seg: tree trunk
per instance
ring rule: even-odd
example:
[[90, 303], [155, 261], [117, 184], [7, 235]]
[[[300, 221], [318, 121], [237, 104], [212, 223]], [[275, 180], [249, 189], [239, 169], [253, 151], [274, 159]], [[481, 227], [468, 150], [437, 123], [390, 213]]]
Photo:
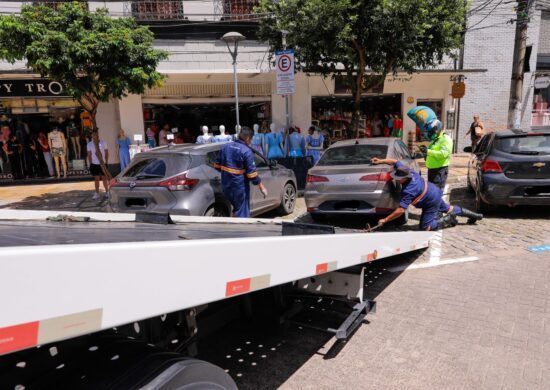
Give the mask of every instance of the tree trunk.
[[[99, 143], [99, 136], [96, 141], [92, 136], [92, 140], [94, 141], [95, 151], [96, 157], [97, 157], [104, 175], [108, 179], [106, 180], [110, 180], [112, 177], [109, 171], [102, 154], [101, 151]], [[95, 120], [97, 110], [96, 108], [93, 112], [89, 112], [92, 118], [92, 133], [94, 132], [98, 132], [98, 129], [96, 123], [96, 118]]]
[[[92, 94], [85, 94], [78, 100], [82, 107], [90, 114], [92, 126], [92, 134], [98, 131], [96, 120], [97, 109], [99, 104], [99, 100]], [[112, 177], [106, 165], [102, 155], [98, 141], [94, 141], [95, 151], [96, 156], [99, 162], [103, 173], [109, 181]], [[92, 138], [93, 141], [93, 135]]]
[[359, 65], [356, 72], [355, 78], [351, 84], [355, 86], [355, 90], [352, 89], [354, 96], [354, 101], [352, 119], [352, 126], [357, 138], [359, 138], [359, 128], [360, 110], [361, 96], [363, 89], [363, 80], [365, 73], [366, 62], [365, 55], [365, 50], [356, 40], [352, 40], [353, 44], [357, 53], [359, 61]]

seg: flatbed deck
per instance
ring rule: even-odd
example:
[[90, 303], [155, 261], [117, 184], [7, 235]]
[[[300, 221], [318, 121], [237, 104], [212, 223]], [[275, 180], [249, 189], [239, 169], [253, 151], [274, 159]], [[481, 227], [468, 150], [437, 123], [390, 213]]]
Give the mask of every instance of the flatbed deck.
[[0, 211], [0, 308], [0, 355], [105, 329], [160, 315], [201, 305], [403, 253], [426, 248], [432, 236], [430, 232], [370, 233], [339, 229], [315, 232], [315, 228], [300, 236], [302, 227], [292, 224], [285, 226], [280, 221], [189, 218], [174, 218], [175, 225], [160, 225], [135, 222], [136, 215], [72, 213], [81, 218], [97, 219], [97, 222], [75, 222], [49, 221], [45, 218], [57, 217], [61, 212]]

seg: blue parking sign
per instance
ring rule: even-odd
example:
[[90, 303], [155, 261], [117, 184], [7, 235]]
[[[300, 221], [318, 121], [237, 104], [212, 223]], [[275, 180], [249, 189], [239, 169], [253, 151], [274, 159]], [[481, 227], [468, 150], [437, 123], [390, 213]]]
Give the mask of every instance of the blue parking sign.
[[550, 251], [550, 244], [546, 245], [529, 247], [528, 250], [532, 252], [537, 253], [543, 252]]

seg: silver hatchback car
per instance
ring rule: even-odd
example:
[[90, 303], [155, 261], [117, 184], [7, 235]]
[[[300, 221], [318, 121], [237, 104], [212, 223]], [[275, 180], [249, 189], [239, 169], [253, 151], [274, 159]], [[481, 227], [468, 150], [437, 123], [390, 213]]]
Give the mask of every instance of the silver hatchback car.
[[[196, 216], [231, 216], [231, 205], [224, 197], [221, 188], [221, 175], [213, 166], [224, 143], [203, 145], [187, 144], [161, 147], [139, 154], [131, 161], [130, 165], [111, 182], [110, 195], [110, 205], [114, 211], [125, 212], [147, 211]], [[283, 215], [292, 213], [295, 206], [297, 191], [296, 179], [293, 171], [276, 164], [255, 153], [255, 162], [259, 175], [268, 191], [268, 196], [265, 200], [258, 188], [251, 188], [251, 215], [255, 216], [276, 209]]]
[[385, 165], [372, 165], [370, 160], [374, 157], [399, 159], [416, 171], [420, 172], [419, 166], [412, 156], [408, 148], [402, 141], [395, 138], [367, 138], [356, 140], [348, 140], [335, 143], [326, 150], [316, 165], [309, 170], [304, 194], [307, 208], [313, 219], [318, 220], [330, 215], [345, 215], [356, 214], [368, 216], [378, 216], [387, 215], [397, 207], [399, 202], [399, 192], [390, 175], [391, 166]]

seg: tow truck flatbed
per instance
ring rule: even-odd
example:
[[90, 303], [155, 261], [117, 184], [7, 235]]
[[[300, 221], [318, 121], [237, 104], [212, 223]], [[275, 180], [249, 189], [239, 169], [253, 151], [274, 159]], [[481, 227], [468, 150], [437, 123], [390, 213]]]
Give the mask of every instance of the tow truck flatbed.
[[174, 225], [158, 225], [135, 222], [135, 214], [70, 213], [75, 216], [95, 220], [91, 222], [53, 222], [44, 219], [57, 216], [63, 212], [39, 212], [0, 210], [0, 307], [0, 355], [44, 344], [58, 341], [213, 302], [362, 264], [374, 260], [428, 247], [432, 232], [366, 233], [336, 229], [333, 234], [283, 235], [283, 223], [267, 220], [240, 220], [176, 217]]

